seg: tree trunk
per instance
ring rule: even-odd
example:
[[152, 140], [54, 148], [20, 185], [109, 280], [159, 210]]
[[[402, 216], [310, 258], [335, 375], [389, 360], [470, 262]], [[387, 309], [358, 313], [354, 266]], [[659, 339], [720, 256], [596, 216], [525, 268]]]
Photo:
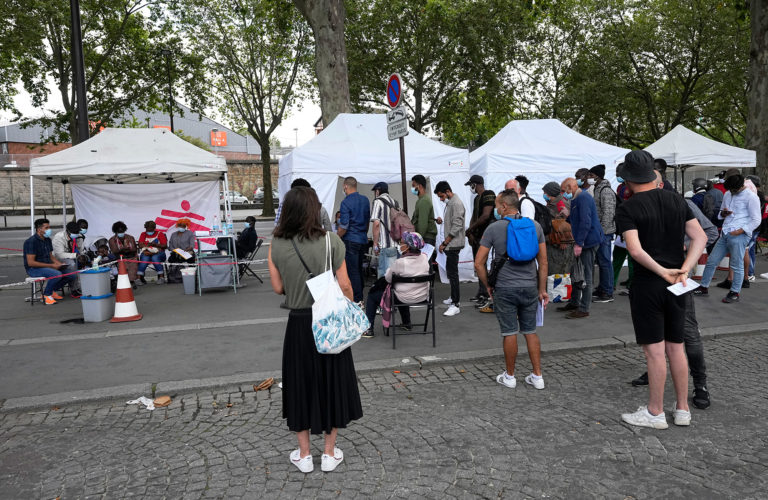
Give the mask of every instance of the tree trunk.
[[347, 59], [344, 36], [346, 12], [343, 0], [293, 0], [295, 5], [308, 22], [313, 31], [315, 39], [315, 65], [320, 97], [323, 123], [326, 128], [339, 113], [352, 112], [349, 89]]
[[274, 217], [275, 213], [273, 199], [272, 190], [271, 167], [270, 160], [271, 154], [268, 140], [261, 144], [260, 142], [262, 165], [262, 175], [264, 195], [263, 201], [262, 216], [270, 217]]
[[757, 172], [764, 186], [768, 179], [768, 0], [751, 0], [750, 10], [751, 20], [751, 40], [750, 53], [748, 111], [746, 147], [757, 151]]

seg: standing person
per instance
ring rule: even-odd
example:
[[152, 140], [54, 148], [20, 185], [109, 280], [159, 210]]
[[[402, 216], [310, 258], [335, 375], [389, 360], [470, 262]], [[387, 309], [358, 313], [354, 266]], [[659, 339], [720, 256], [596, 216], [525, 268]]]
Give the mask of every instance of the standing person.
[[381, 278], [385, 275], [387, 270], [397, 257], [398, 242], [393, 239], [391, 235], [391, 225], [390, 210], [392, 207], [399, 208], [397, 203], [388, 192], [388, 184], [384, 182], [378, 182], [373, 186], [374, 198], [372, 204], [370, 220], [372, 224], [373, 248], [374, 252], [378, 257], [377, 278]]
[[146, 269], [151, 262], [157, 274], [157, 284], [165, 284], [163, 263], [166, 259], [165, 251], [167, 247], [167, 239], [165, 233], [156, 231], [156, 223], [153, 221], [146, 221], [144, 225], [145, 231], [141, 233], [138, 243], [141, 263], [138, 265], [137, 274], [139, 278], [139, 284], [147, 284], [144, 275]]
[[580, 168], [575, 172], [574, 178], [576, 179], [577, 187], [587, 192], [592, 196], [594, 195], [594, 183], [592, 184], [589, 183], [590, 173], [589, 169], [585, 168]]
[[692, 182], [692, 189], [694, 194], [691, 199], [696, 205], [700, 210], [704, 211], [704, 200], [707, 195], [707, 183], [706, 179], [702, 178], [695, 178]]
[[768, 216], [768, 212], [766, 212], [766, 202], [765, 193], [760, 189], [761, 185], [760, 178], [756, 175], [751, 175], [746, 177], [751, 180], [756, 187], [760, 210], [761, 218], [761, 222], [757, 229], [753, 230], [752, 238], [749, 243], [748, 252], [749, 263], [745, 259], [745, 266], [747, 266], [748, 270], [746, 274], [745, 282], [750, 282], [755, 281], [754, 268], [756, 257], [756, 246], [757, 238], [760, 234], [761, 229], [763, 222]]
[[723, 220], [718, 217], [722, 203], [724, 193], [719, 188], [718, 189], [713, 181], [707, 181], [707, 190], [703, 202], [702, 211], [719, 229], [722, 225]]
[[438, 251], [446, 255], [446, 273], [450, 283], [451, 297], [442, 302], [450, 306], [444, 314], [446, 316], [454, 316], [460, 313], [460, 287], [458, 266], [460, 251], [465, 247], [465, 208], [459, 197], [454, 194], [448, 182], [440, 181], [435, 188], [434, 192], [440, 200], [446, 203], [444, 215], [446, 220], [438, 217], [436, 221], [439, 225], [445, 222], [443, 242], [439, 246]]
[[[473, 210], [468, 229], [466, 231], [468, 241], [472, 247], [473, 254], [473, 258], [476, 258], [482, 236], [486, 228], [495, 220], [493, 214], [495, 204], [496, 196], [494, 192], [484, 187], [484, 180], [482, 176], [478, 175], [472, 175], [469, 180], [464, 184], [469, 186], [472, 193], [476, 195], [473, 201]], [[489, 297], [486, 292], [486, 288], [478, 279], [478, 290], [476, 295], [469, 300], [477, 303], [477, 308], [486, 307]]]
[[[526, 192], [525, 190], [528, 184], [528, 179], [524, 176], [520, 175], [515, 178], [508, 180], [505, 184], [505, 189], [507, 190], [511, 189], [517, 194], [520, 201], [520, 214], [524, 217], [534, 220], [535, 216], [535, 207], [531, 200], [528, 197], [528, 203], [523, 203], [523, 200], [526, 199]], [[524, 186], [520, 179], [524, 180]]]
[[[690, 425], [691, 418], [688, 405], [688, 363], [683, 346], [685, 331], [685, 297], [672, 294], [666, 288], [671, 284], [683, 282], [705, 248], [706, 236], [683, 199], [678, 194], [657, 188], [652, 156], [645, 151], [637, 150], [626, 154], [624, 165], [619, 174], [628, 183], [634, 195], [617, 210], [617, 228], [627, 242], [627, 247], [636, 264], [633, 286], [630, 291], [630, 307], [637, 343], [642, 346], [647, 362], [649, 385], [649, 403], [633, 413], [622, 414], [622, 420], [631, 425], [661, 429], [668, 428], [663, 403], [664, 388], [666, 377], [666, 355], [668, 359], [677, 399], [673, 412], [675, 425]], [[691, 241], [687, 257], [684, 253], [684, 238], [687, 234]]]
[[423, 175], [418, 174], [412, 177], [412, 181], [411, 192], [419, 197], [414, 207], [414, 211], [411, 220], [414, 226], [414, 230], [422, 236], [425, 243], [434, 246], [436, 245], [437, 227], [435, 221], [434, 209], [430, 195], [426, 190], [427, 181]]
[[611, 261], [612, 245], [615, 229], [616, 194], [614, 193], [609, 181], [605, 179], [605, 165], [601, 164], [590, 168], [590, 181], [594, 186], [594, 200], [603, 234], [603, 238], [599, 246], [597, 254], [597, 262], [600, 273], [599, 284], [594, 295], [594, 302], [606, 303], [613, 301], [614, 281], [614, 274]]
[[[321, 224], [326, 231], [333, 231], [333, 224], [330, 219], [329, 215], [326, 209], [321, 205], [319, 211], [319, 215], [321, 222]], [[292, 181], [290, 186], [292, 190], [292, 188], [301, 186], [310, 188], [312, 187], [306, 179], [302, 178], [297, 178]], [[279, 222], [279, 218], [281, 210], [282, 204], [281, 202], [276, 213], [275, 226], [277, 226]]]
[[[615, 239], [612, 259], [614, 274], [614, 291], [617, 287], [617, 284], [624, 286], [628, 289], [631, 285], [634, 269], [634, 264], [626, 248], [626, 243], [619, 233]], [[631, 197], [632, 193], [623, 178], [617, 175], [617, 180], [619, 184], [616, 191], [618, 205]], [[626, 281], [619, 282], [619, 276], [625, 260], [628, 262], [628, 276]], [[622, 290], [618, 295], [628, 296], [628, 290]], [[622, 163], [616, 169], [622, 168]]]
[[[70, 285], [70, 290], [75, 276], [62, 276], [62, 269], [66, 268], [66, 264], [58, 260], [54, 254], [51, 239], [52, 232], [48, 219], [42, 218], [34, 221], [35, 233], [23, 243], [23, 251], [24, 267], [29, 276], [35, 278], [47, 277], [43, 294], [43, 302], [47, 305], [53, 305], [64, 297], [55, 291], [66, 285]], [[73, 292], [73, 298], [80, 297]]]
[[666, 190], [676, 192], [675, 186], [667, 180], [666, 172], [668, 167], [667, 163], [664, 159], [660, 158], [653, 159], [654, 165], [654, 170], [657, 170], [661, 175], [663, 183], [661, 187]]
[[118, 260], [123, 259], [132, 261], [134, 262], [125, 262], [127, 273], [133, 289], [136, 289], [137, 271], [138, 267], [136, 262], [138, 255], [137, 250], [138, 250], [136, 241], [134, 237], [126, 233], [127, 227], [123, 221], [117, 221], [112, 226], [112, 230], [114, 234], [108, 241], [110, 252], [115, 255]]
[[340, 213], [338, 235], [344, 243], [346, 250], [345, 261], [354, 294], [354, 301], [362, 305], [364, 284], [363, 269], [363, 263], [368, 242], [368, 228], [370, 217], [370, 206], [367, 198], [357, 192], [357, 180], [353, 177], [346, 177], [343, 182], [343, 191], [345, 196], [340, 205]]
[[290, 461], [303, 473], [313, 472], [314, 466], [310, 448], [310, 434], [325, 434], [324, 452], [321, 458], [321, 471], [332, 472], [343, 459], [343, 452], [335, 447], [338, 429], [362, 417], [362, 409], [352, 353], [350, 347], [337, 354], [319, 354], [316, 348], [312, 330], [312, 306], [314, 302], [305, 281], [310, 278], [305, 266], [316, 275], [323, 273], [327, 268], [326, 238], [330, 239], [332, 268], [342, 292], [350, 300], [354, 294], [347, 272], [345, 260], [346, 247], [338, 236], [325, 231], [318, 218], [306, 216], [318, 211], [320, 204], [316, 194], [310, 187], [296, 187], [285, 194], [282, 215], [269, 249], [268, 263], [272, 287], [275, 293], [286, 296], [286, 306], [290, 311], [284, 340], [282, 364], [283, 386], [283, 418], [287, 419], [288, 428], [297, 434], [298, 449], [290, 453]]
[[[176, 231], [171, 234], [168, 244], [168, 248], [171, 252], [168, 260], [169, 264], [175, 264], [170, 266], [169, 275], [167, 278], [168, 283], [182, 283], [181, 266], [176, 264], [188, 264], [194, 263], [195, 259], [194, 249], [195, 243], [195, 235], [193, 231], [188, 230], [191, 221], [186, 218], [181, 218], [175, 223]], [[181, 250], [190, 255], [186, 258], [176, 250]]]
[[[572, 262], [574, 258], [573, 251], [573, 244], [569, 243], [554, 245], [547, 239], [546, 248], [547, 252], [548, 272], [551, 274], [566, 274], [570, 272]], [[559, 219], [564, 220], [568, 218], [570, 204], [564, 199], [560, 189], [560, 185], [555, 182], [549, 182], [543, 186], [543, 198], [551, 215], [554, 220]]]
[[491, 248], [497, 257], [506, 255], [508, 226], [511, 222], [505, 219], [523, 219], [518, 210], [519, 200], [515, 190], [506, 190], [497, 196], [495, 211], [496, 217], [503, 220], [489, 226], [484, 233], [475, 263], [475, 268], [479, 278], [494, 300], [495, 312], [499, 324], [503, 342], [506, 370], [496, 378], [497, 382], [511, 388], [516, 387], [515, 368], [518, 349], [517, 342], [517, 334], [524, 334], [533, 372], [525, 377], [525, 381], [537, 389], [544, 389], [545, 385], [542, 374], [540, 341], [536, 333], [536, 318], [539, 305], [546, 308], [549, 298], [545, 288], [548, 276], [546, 246], [543, 231], [538, 222], [529, 219], [528, 223], [535, 229], [535, 239], [524, 243], [538, 246], [538, 252], [535, 258], [526, 263], [512, 263], [505, 259], [496, 277], [495, 288], [489, 285], [486, 265]]
[[[598, 248], [603, 239], [603, 232], [599, 222], [597, 212], [593, 198], [585, 191], [578, 187], [576, 179], [568, 177], [561, 185], [561, 190], [565, 198], [571, 201], [571, 212], [569, 218], [574, 239], [573, 249], [575, 258], [574, 268], [583, 269], [583, 281], [579, 280], [573, 284], [571, 298], [568, 304], [557, 309], [559, 311], [567, 311], [566, 319], [579, 319], [588, 317], [590, 309], [595, 257]], [[571, 274], [580, 275], [579, 271]]]
[[736, 174], [726, 178], [724, 185], [728, 191], [724, 196], [720, 213], [720, 217], [724, 219], [721, 235], [711, 252], [704, 271], [700, 287], [693, 292], [699, 296], [708, 296], [708, 288], [713, 278], [716, 266], [727, 254], [731, 254], [730, 267], [734, 270], [733, 279], [730, 284], [727, 279], [723, 284], [729, 284], [730, 289], [726, 297], [722, 299], [722, 303], [730, 303], [739, 301], [744, 278], [744, 255], [753, 232], [761, 223], [760, 204], [757, 195], [746, 188], [742, 174]]

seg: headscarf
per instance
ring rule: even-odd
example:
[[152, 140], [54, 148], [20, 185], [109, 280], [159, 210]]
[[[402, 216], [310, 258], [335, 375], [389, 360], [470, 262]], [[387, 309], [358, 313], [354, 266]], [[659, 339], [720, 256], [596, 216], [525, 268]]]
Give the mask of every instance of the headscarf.
[[404, 232], [401, 237], [401, 242], [408, 245], [410, 251], [414, 251], [419, 252], [424, 246], [424, 241], [422, 237], [419, 233], [415, 232]]
[[178, 227], [181, 225], [185, 225], [185, 227], [189, 229], [191, 223], [190, 219], [186, 218], [179, 218], [176, 223], [176, 227]]

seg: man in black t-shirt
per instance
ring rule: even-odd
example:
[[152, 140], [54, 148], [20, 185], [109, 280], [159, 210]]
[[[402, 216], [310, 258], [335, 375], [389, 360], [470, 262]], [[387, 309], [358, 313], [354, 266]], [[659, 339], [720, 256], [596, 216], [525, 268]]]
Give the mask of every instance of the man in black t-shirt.
[[[682, 197], [675, 193], [657, 188], [652, 156], [644, 151], [632, 151], [626, 155], [624, 165], [617, 174], [625, 180], [634, 194], [617, 208], [616, 217], [617, 230], [627, 244], [627, 249], [636, 264], [632, 287], [630, 291], [630, 307], [637, 343], [642, 346], [647, 362], [649, 385], [649, 403], [634, 413], [622, 414], [622, 420], [632, 425], [661, 429], [668, 428], [663, 405], [663, 396], [666, 377], [666, 355], [668, 359], [678, 401], [673, 413], [675, 425], [689, 425], [691, 420], [688, 405], [688, 365], [683, 344], [686, 297], [675, 295], [666, 288], [671, 284], [684, 282], [706, 245], [706, 236]], [[691, 239], [687, 257], [684, 251], [684, 239], [686, 235]]]
[[[473, 252], [473, 258], [476, 257], [480, 245], [480, 241], [486, 228], [495, 220], [493, 213], [496, 201], [496, 194], [491, 190], [484, 188], [484, 180], [482, 176], [473, 174], [465, 185], [468, 185], [473, 194], [476, 194], [473, 204], [473, 211], [469, 227], [466, 233]], [[469, 300], [476, 301], [478, 308], [484, 307], [489, 300], [486, 289], [478, 279], [478, 291], [476, 295]]]

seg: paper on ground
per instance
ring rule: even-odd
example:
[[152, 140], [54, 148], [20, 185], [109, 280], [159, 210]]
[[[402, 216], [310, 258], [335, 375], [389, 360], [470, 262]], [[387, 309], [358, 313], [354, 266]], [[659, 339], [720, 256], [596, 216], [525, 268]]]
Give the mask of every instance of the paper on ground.
[[701, 286], [697, 282], [691, 279], [688, 279], [684, 287], [682, 282], [677, 283], [666, 288], [670, 291], [677, 296], [679, 296], [693, 290]]

